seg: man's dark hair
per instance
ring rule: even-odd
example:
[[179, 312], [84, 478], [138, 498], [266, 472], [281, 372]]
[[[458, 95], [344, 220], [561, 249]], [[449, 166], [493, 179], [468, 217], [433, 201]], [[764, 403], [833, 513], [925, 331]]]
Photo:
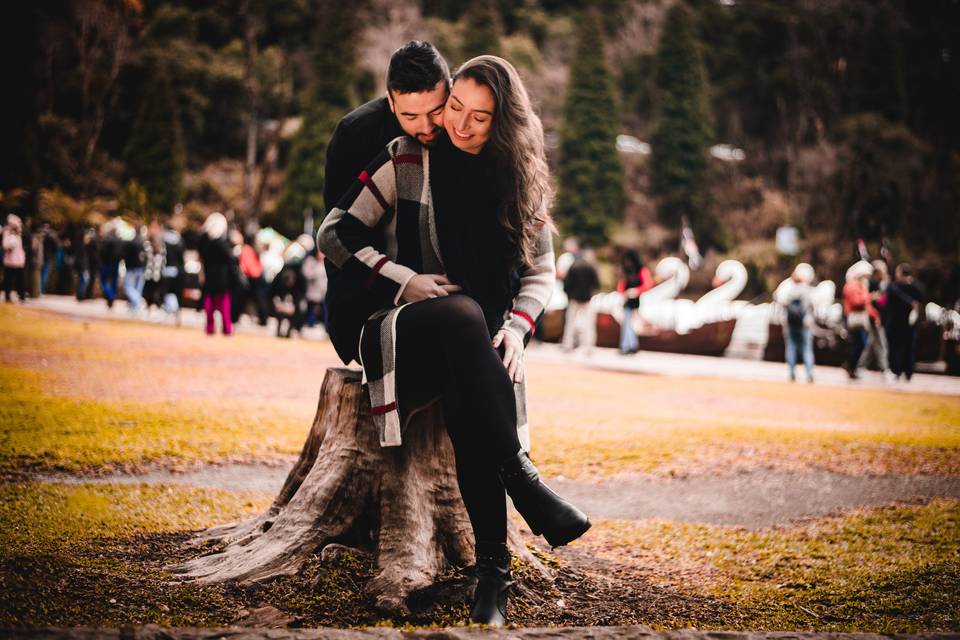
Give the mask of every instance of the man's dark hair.
[[912, 277], [913, 271], [911, 264], [907, 263], [902, 263], [897, 266], [897, 269], [903, 277]]
[[387, 73], [387, 87], [389, 91], [400, 93], [416, 93], [433, 90], [441, 80], [449, 85], [450, 75], [447, 63], [434, 46], [429, 42], [415, 40], [407, 43], [395, 51], [391, 57]]

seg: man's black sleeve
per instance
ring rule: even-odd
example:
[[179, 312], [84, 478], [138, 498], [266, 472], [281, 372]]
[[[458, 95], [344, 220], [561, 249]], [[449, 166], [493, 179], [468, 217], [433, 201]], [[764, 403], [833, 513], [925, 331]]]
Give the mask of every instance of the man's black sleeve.
[[328, 144], [326, 154], [324, 192], [323, 190], [324, 206], [327, 212], [334, 208], [357, 177], [352, 170], [356, 163], [349, 147], [349, 133], [341, 120], [337, 126]]

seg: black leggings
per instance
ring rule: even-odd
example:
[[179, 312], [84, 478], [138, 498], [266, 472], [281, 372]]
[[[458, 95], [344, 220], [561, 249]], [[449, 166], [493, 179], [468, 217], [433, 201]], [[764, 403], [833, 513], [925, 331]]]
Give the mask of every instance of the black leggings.
[[11, 293], [14, 289], [18, 294], [20, 302], [23, 302], [25, 298], [25, 289], [24, 268], [8, 267], [4, 267], [3, 280], [3, 286], [5, 297], [7, 301], [11, 301]]
[[396, 359], [398, 399], [407, 407], [419, 406], [441, 395], [447, 430], [455, 452], [458, 482], [477, 542], [506, 542], [506, 505], [504, 488], [497, 475], [498, 464], [519, 452], [515, 391], [498, 352], [492, 347], [490, 335], [480, 307], [473, 299], [463, 295], [452, 295], [417, 302], [404, 309], [397, 317]]

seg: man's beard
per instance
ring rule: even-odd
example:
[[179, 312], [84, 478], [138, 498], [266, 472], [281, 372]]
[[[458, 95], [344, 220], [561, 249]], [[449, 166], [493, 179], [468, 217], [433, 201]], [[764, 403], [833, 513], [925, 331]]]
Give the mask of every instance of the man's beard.
[[428, 135], [432, 136], [429, 138], [425, 138], [425, 134], [418, 134], [415, 136], [418, 141], [421, 144], [425, 146], [429, 146], [436, 142], [442, 130], [442, 127], [435, 127], [433, 131]]

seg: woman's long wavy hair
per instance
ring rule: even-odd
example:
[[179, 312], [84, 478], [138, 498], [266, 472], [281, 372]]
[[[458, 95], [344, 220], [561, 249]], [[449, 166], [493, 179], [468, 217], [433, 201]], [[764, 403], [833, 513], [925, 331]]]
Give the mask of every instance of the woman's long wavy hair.
[[491, 55], [481, 55], [465, 62], [454, 72], [453, 83], [462, 78], [469, 78], [487, 87], [492, 91], [495, 103], [491, 132], [487, 145], [495, 160], [505, 197], [505, 201], [499, 213], [499, 219], [517, 252], [517, 258], [524, 264], [531, 266], [537, 252], [537, 239], [544, 225], [554, 228], [549, 212], [553, 194], [545, 152], [542, 123], [533, 109], [529, 96], [517, 71], [507, 60]]

